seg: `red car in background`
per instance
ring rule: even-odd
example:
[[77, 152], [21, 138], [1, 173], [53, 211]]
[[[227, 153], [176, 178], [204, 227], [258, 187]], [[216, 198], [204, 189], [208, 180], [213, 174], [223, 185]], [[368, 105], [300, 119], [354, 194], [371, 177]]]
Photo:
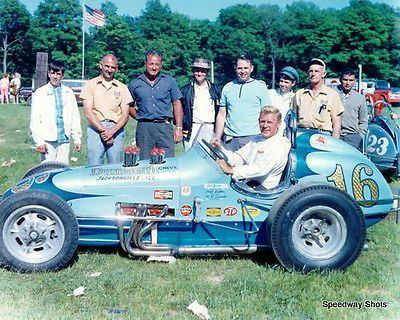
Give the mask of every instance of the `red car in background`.
[[[382, 101], [388, 103], [393, 107], [400, 107], [400, 91], [396, 90], [398, 88], [391, 88], [390, 83], [384, 80], [366, 79], [362, 81], [367, 84], [367, 88], [364, 89], [363, 92], [368, 105], [374, 105], [378, 101]], [[384, 106], [384, 103], [377, 104], [375, 108], [375, 114], [380, 115]]]

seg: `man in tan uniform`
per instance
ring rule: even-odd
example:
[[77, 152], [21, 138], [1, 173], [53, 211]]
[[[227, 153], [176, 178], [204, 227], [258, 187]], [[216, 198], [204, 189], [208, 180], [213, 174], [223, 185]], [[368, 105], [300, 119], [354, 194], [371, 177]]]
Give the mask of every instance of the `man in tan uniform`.
[[310, 83], [308, 87], [297, 91], [293, 100], [293, 107], [298, 113], [298, 121], [299, 127], [319, 129], [323, 131], [327, 131], [331, 133], [333, 137], [340, 138], [341, 118], [344, 108], [341, 102], [339, 94], [334, 90], [328, 87], [324, 83], [324, 78], [326, 74], [325, 70], [326, 66], [325, 62], [320, 59], [312, 59], [309, 64], [308, 72]]
[[133, 100], [126, 85], [114, 78], [114, 74], [118, 69], [118, 63], [116, 57], [111, 54], [107, 54], [100, 62], [100, 75], [88, 81], [85, 85], [82, 91], [81, 97], [83, 101], [85, 115], [89, 123], [87, 131], [88, 141], [88, 165], [95, 165], [102, 164], [104, 160], [104, 155], [107, 153], [108, 163], [117, 163], [123, 161], [124, 131], [124, 127], [128, 120], [129, 110], [129, 105]]

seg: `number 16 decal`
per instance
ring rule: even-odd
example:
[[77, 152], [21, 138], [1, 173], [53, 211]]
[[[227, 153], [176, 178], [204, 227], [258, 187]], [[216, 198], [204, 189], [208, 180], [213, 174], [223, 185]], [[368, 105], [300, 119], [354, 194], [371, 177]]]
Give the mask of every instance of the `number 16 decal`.
[[[362, 206], [367, 207], [375, 206], [379, 197], [379, 191], [377, 183], [373, 179], [369, 178], [362, 179], [361, 174], [362, 170], [367, 176], [372, 176], [373, 171], [368, 165], [364, 164], [358, 164], [354, 169], [352, 173], [352, 178], [351, 180], [354, 199], [357, 201], [365, 201], [359, 204]], [[327, 177], [327, 181], [333, 182], [335, 186], [342, 190], [346, 192], [346, 188], [343, 170], [341, 165], [337, 164], [335, 170], [331, 175]]]

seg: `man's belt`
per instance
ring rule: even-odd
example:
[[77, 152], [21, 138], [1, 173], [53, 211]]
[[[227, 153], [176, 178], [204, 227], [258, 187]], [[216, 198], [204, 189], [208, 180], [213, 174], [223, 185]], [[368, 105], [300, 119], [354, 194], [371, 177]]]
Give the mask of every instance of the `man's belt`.
[[302, 129], [310, 129], [315, 130], [319, 132], [332, 134], [332, 131], [320, 129], [318, 128], [306, 126], [303, 126], [299, 125], [298, 127]]
[[170, 124], [171, 122], [171, 120], [169, 119], [139, 119], [138, 122], [142, 122], [157, 123], [163, 123]]

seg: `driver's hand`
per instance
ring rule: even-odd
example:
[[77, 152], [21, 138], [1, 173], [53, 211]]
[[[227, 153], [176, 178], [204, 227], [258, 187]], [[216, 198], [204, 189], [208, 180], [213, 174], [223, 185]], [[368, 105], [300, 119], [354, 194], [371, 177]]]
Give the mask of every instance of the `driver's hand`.
[[218, 148], [222, 147], [221, 146], [221, 139], [219, 138], [212, 138], [210, 141], [210, 143], [213, 147]]
[[220, 167], [224, 173], [229, 174], [233, 174], [233, 167], [228, 164], [227, 163], [225, 160], [221, 159], [217, 159], [216, 161], [217, 163]]

